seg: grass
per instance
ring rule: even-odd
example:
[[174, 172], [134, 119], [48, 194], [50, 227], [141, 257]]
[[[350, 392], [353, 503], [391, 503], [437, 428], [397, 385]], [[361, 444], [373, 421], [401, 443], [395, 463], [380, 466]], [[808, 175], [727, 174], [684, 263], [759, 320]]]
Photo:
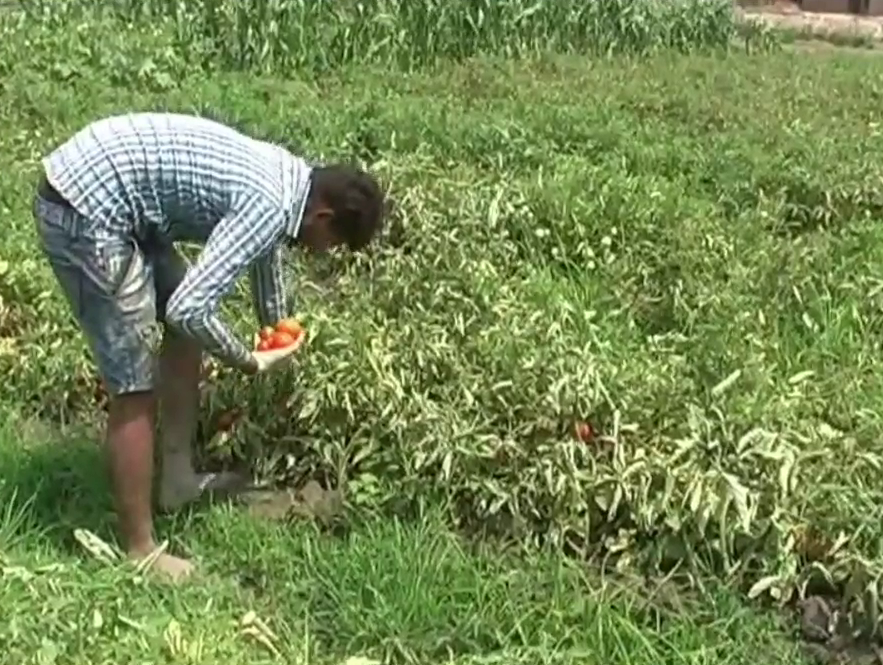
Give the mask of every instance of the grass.
[[166, 0], [120, 0], [115, 3], [26, 1], [31, 13], [45, 20], [47, 14], [66, 20], [95, 5], [127, 24], [148, 22], [171, 27], [171, 44], [184, 48], [203, 68], [247, 70], [278, 73], [293, 70], [321, 75], [346, 64], [383, 64], [408, 70], [491, 53], [520, 58], [549, 52], [642, 54], [667, 50], [687, 51], [717, 49], [736, 36], [737, 29], [728, 0], [680, 0], [663, 4], [646, 0], [611, 0], [603, 5], [565, 0], [553, 3], [516, 2], [503, 4], [485, 0], [472, 0], [405, 2], [401, 0], [364, 0], [358, 3], [294, 0], [257, 0], [246, 7], [219, 0], [199, 0], [195, 2], [170, 2]]
[[[278, 21], [257, 20], [230, 4], [181, 2], [173, 13], [160, 3], [118, 3], [100, 15], [73, 3], [0, 19], [1, 212], [8, 225], [0, 251], [0, 401], [9, 412], [0, 446], [0, 598], [12, 618], [0, 628], [15, 662], [339, 662], [358, 655], [394, 663], [696, 663], [799, 662], [791, 628], [767, 605], [809, 593], [840, 598], [867, 638], [879, 633], [881, 419], [880, 322], [882, 132], [878, 120], [883, 78], [873, 58], [830, 50], [808, 53], [746, 49], [723, 6], [649, 2], [582, 5], [461, 5], [460, 19], [432, 4], [371, 4], [376, 19], [356, 21], [360, 5], [266, 3]], [[112, 542], [112, 521], [93, 431], [101, 418], [92, 364], [35, 246], [29, 206], [40, 157], [75, 130], [101, 115], [144, 108], [206, 113], [314, 159], [356, 159], [380, 175], [397, 204], [387, 234], [368, 256], [294, 257], [289, 267], [292, 296], [312, 338], [294, 373], [254, 382], [219, 369], [204, 390], [203, 457], [212, 466], [247, 460], [261, 479], [298, 487], [310, 478], [344, 490], [351, 505], [351, 535], [343, 541], [305, 524], [269, 524], [220, 506], [162, 521], [162, 535], [201, 561], [204, 580], [182, 589], [157, 588], [118, 566], [102, 566], [73, 540], [73, 529], [87, 529]], [[225, 304], [224, 315], [245, 338], [253, 332], [244, 283]], [[647, 602], [671, 576], [676, 578], [674, 609]], [[218, 419], [236, 408], [243, 416], [224, 437], [214, 436]], [[598, 436], [587, 444], [572, 435], [578, 422], [590, 421]], [[272, 629], [271, 648], [256, 639], [260, 625], [256, 615]], [[310, 40], [274, 31], [300, 24]], [[486, 12], [470, 33], [457, 21]], [[573, 24], [605, 39], [574, 38]]]
[[108, 492], [93, 437], [78, 428], [62, 433], [8, 414], [0, 440], [0, 499], [4, 508], [0, 521], [0, 596], [5, 610], [0, 636], [9, 663], [201, 663], [224, 662], [273, 663], [340, 663], [357, 656], [393, 663], [625, 663], [742, 664], [775, 654], [779, 662], [796, 662], [795, 649], [774, 617], [754, 614], [730, 594], [719, 594], [697, 614], [652, 619], [624, 590], [549, 552], [525, 558], [467, 544], [449, 534], [441, 515], [430, 510], [421, 520], [406, 523], [367, 517], [344, 539], [322, 534], [308, 523], [283, 524], [249, 519], [233, 507], [215, 506], [164, 522], [161, 531], [187, 538], [176, 546], [186, 549], [203, 564], [200, 581], [178, 589], [152, 585], [124, 566], [105, 565], [92, 559], [71, 537], [72, 528], [87, 526], [110, 538]]

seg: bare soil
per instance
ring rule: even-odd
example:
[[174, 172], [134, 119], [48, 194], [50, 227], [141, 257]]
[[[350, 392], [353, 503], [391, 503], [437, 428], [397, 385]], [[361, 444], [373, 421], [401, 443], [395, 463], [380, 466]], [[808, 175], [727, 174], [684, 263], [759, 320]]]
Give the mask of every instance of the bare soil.
[[784, 28], [803, 33], [810, 37], [844, 39], [862, 39], [876, 41], [883, 41], [883, 17], [875, 16], [862, 16], [851, 14], [838, 14], [803, 12], [795, 2], [776, 2], [767, 4], [754, 4], [740, 3], [736, 10], [744, 19], [760, 21], [772, 27]]

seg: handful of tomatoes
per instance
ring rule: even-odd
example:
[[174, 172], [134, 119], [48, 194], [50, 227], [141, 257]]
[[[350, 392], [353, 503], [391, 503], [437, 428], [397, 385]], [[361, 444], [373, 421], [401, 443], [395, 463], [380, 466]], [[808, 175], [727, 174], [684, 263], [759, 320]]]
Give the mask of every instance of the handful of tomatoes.
[[264, 327], [260, 332], [256, 345], [256, 351], [268, 351], [286, 348], [298, 342], [305, 332], [301, 325], [295, 319], [285, 319], [273, 326]]

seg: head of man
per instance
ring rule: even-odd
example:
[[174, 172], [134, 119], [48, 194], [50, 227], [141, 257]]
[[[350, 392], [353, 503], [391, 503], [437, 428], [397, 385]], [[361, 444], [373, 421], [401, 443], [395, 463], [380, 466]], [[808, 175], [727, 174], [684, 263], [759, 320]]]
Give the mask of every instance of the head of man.
[[353, 166], [340, 164], [314, 167], [311, 176], [311, 187], [296, 244], [312, 251], [321, 253], [337, 246], [344, 245], [354, 252], [366, 247], [382, 228], [384, 212], [384, 196], [378, 181], [371, 175]]

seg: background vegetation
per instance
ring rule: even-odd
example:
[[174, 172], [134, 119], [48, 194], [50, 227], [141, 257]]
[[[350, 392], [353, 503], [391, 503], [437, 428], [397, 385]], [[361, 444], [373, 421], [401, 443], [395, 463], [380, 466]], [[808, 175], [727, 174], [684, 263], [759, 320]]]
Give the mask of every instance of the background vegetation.
[[[292, 296], [313, 338], [290, 376], [254, 382], [215, 368], [205, 390], [204, 453], [213, 465], [247, 460], [261, 479], [298, 487], [310, 479], [343, 492], [355, 517], [352, 550], [300, 528], [255, 525], [222, 509], [189, 518], [188, 542], [220, 571], [258, 568], [265, 595], [246, 595], [289, 632], [266, 657], [276, 663], [365, 652], [392, 662], [629, 662], [742, 663], [772, 651], [796, 658], [763, 614], [744, 620], [752, 639], [716, 617], [744, 615], [722, 588], [784, 603], [806, 595], [832, 597], [864, 636], [876, 635], [881, 545], [880, 296], [880, 107], [883, 77], [875, 57], [829, 51], [810, 53], [778, 50], [768, 32], [738, 25], [725, 2], [489, 3], [471, 2], [159, 2], [31, 4], [0, 23], [1, 208], [7, 229], [0, 251], [0, 397], [13, 424], [0, 454], [7, 518], [0, 530], [0, 554], [9, 558], [5, 602], [20, 609], [4, 633], [24, 660], [39, 658], [23, 628], [45, 613], [50, 594], [65, 598], [41, 644], [57, 662], [111, 662], [154, 647], [172, 663], [252, 654], [218, 636], [239, 610], [245, 590], [221, 592], [217, 614], [199, 612], [206, 590], [166, 596], [150, 607], [117, 594], [119, 570], [78, 573], [62, 536], [76, 525], [108, 535], [103, 498], [81, 499], [99, 454], [84, 442], [103, 405], [91, 362], [35, 245], [29, 206], [41, 156], [91, 119], [117, 111], [167, 109], [208, 114], [315, 159], [356, 158], [381, 175], [397, 209], [382, 243], [368, 257], [292, 258]], [[585, 576], [594, 570], [678, 581], [704, 598], [679, 624], [634, 608], [647, 589], [610, 602], [608, 583]], [[187, 660], [167, 644], [168, 614], [204, 633], [202, 651]], [[441, 528], [518, 545], [530, 561], [471, 551]], [[254, 329], [243, 284], [224, 310], [245, 337]], [[548, 571], [550, 582], [506, 582], [527, 570]], [[588, 444], [572, 435], [581, 420], [598, 433]], [[90, 610], [113, 601], [114, 620]], [[61, 557], [58, 575], [36, 572]], [[386, 573], [367, 552], [385, 552]], [[74, 440], [73, 452], [57, 450], [59, 439]], [[237, 422], [218, 435], [219, 419]]]

